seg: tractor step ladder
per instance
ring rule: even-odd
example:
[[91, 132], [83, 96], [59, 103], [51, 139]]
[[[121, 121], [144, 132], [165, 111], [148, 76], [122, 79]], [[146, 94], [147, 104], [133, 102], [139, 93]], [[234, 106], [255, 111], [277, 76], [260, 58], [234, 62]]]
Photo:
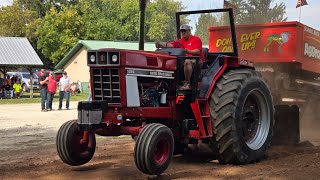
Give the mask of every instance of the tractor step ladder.
[[212, 137], [212, 125], [210, 115], [210, 108], [207, 100], [205, 99], [196, 99], [195, 101], [191, 103], [191, 107], [194, 113], [195, 118], [198, 124], [199, 129], [201, 138]]

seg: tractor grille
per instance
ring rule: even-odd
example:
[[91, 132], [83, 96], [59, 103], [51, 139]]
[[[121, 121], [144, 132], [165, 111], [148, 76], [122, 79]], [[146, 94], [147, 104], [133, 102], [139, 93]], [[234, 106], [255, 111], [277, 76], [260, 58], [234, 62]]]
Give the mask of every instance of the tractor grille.
[[109, 103], [120, 103], [120, 84], [119, 73], [119, 69], [92, 69], [93, 73], [93, 99], [96, 100], [101, 100], [106, 101]]

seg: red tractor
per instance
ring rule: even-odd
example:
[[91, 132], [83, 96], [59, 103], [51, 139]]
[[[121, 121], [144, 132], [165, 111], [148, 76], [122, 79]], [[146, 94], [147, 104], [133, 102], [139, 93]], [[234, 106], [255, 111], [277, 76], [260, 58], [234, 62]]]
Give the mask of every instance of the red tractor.
[[201, 14], [211, 14], [216, 20], [208, 26], [228, 26], [231, 39], [233, 52], [205, 52], [206, 63], [202, 69], [194, 68], [191, 90], [177, 90], [183, 79], [183, 62], [189, 58], [200, 60], [199, 57], [186, 57], [182, 48], [163, 48], [154, 52], [116, 49], [103, 49], [88, 52], [87, 62], [90, 69], [91, 84], [93, 100], [89, 102], [78, 102], [78, 119], [69, 121], [62, 125], [57, 134], [57, 152], [64, 163], [74, 166], [82, 165], [90, 161], [94, 154], [96, 146], [95, 135], [110, 136], [130, 135], [135, 138], [134, 158], [137, 168], [144, 173], [152, 175], [159, 175], [166, 170], [171, 161], [173, 154], [183, 153], [188, 144], [196, 144], [200, 142], [208, 144], [221, 164], [246, 164], [259, 161], [264, 158], [265, 153], [271, 141], [272, 129], [274, 123], [272, 97], [268, 86], [255, 69], [250, 61], [238, 58], [238, 53], [233, 15], [232, 9], [217, 9], [213, 10], [176, 12], [176, 19], [177, 27], [191, 15], [198, 18]]

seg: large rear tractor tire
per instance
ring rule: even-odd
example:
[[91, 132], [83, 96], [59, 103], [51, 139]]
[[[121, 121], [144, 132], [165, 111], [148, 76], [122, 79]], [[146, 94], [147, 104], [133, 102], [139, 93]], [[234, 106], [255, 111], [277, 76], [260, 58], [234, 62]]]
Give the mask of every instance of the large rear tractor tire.
[[216, 84], [211, 96], [210, 103], [210, 110], [213, 127], [214, 136], [212, 140], [215, 145], [212, 150], [218, 152], [218, 159], [221, 164], [246, 164], [256, 162], [262, 160], [265, 156], [265, 152], [270, 144], [273, 131], [272, 129], [274, 124], [272, 97], [267, 84], [256, 71], [249, 69], [240, 69], [227, 72]]
[[57, 134], [56, 139], [56, 143], [58, 154], [62, 161], [69, 165], [76, 166], [82, 165], [90, 161], [92, 158], [94, 154], [96, 146], [96, 142], [95, 135], [96, 134], [88, 132], [88, 140], [83, 140], [83, 138], [84, 132], [79, 130], [77, 122], [77, 120], [72, 120], [63, 124], [60, 128]]
[[135, 163], [138, 169], [144, 173], [151, 175], [159, 175], [165, 171], [169, 165], [171, 161], [173, 153], [174, 147], [174, 139], [172, 131], [166, 126], [161, 124], [153, 123], [146, 125], [143, 129], [139, 134], [135, 144], [134, 155]]

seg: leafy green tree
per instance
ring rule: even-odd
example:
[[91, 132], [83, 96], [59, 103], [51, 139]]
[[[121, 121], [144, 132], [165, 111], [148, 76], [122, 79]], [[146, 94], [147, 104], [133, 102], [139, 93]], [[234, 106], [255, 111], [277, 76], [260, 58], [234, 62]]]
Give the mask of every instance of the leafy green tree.
[[[146, 25], [147, 31], [146, 30], [147, 34], [146, 40], [149, 41], [156, 41], [158, 40], [167, 41], [176, 39], [177, 30], [176, 29], [176, 23], [175, 14], [177, 11], [181, 11], [185, 9], [181, 2], [177, 2], [172, 0], [158, 0], [156, 1], [150, 2], [147, 7]], [[184, 18], [182, 18], [181, 23], [184, 24], [188, 21]]]
[[[14, 4], [0, 9], [0, 35], [5, 36], [26, 36], [30, 41], [47, 67], [52, 67], [61, 60], [64, 56], [74, 45], [79, 39], [98, 40], [137, 41], [139, 36], [139, 11], [138, 0], [59, 0], [14, 0]], [[166, 41], [176, 39], [175, 12], [185, 9], [181, 3], [174, 0], [154, 0], [148, 2], [146, 10], [146, 23], [145, 28], [146, 36], [146, 41], [154, 41], [159, 40]]]
[[[37, 46], [45, 56], [49, 58], [55, 65], [66, 54], [79, 39], [104, 40], [137, 41], [139, 36], [139, 9], [138, 0], [85, 0], [73, 5], [62, 5], [60, 9], [52, 7], [41, 21], [40, 26], [38, 22], [37, 23], [39, 27], [33, 35], [38, 38]], [[148, 3], [146, 11], [147, 16], [145, 29], [146, 35], [146, 41], [150, 41], [161, 40], [165, 41], [175, 39], [176, 35], [175, 20], [175, 12], [182, 10], [182, 6], [180, 2], [176, 2], [172, 0], [156, 0]], [[35, 31], [30, 31], [31, 34]]]
[[82, 29], [84, 23], [82, 18], [79, 14], [79, 8], [76, 4], [68, 7], [64, 5], [59, 13], [55, 8], [51, 8], [50, 12], [45, 16], [40, 27], [39, 27], [37, 31], [38, 37], [37, 48], [41, 49], [41, 52], [47, 57], [54, 63], [59, 62], [64, 56], [74, 45], [79, 39], [82, 39], [84, 32], [83, 27]]
[[23, 8], [23, 9], [32, 11], [36, 12], [36, 13], [39, 18], [43, 18], [46, 14], [52, 7], [54, 7], [58, 9], [63, 5], [70, 5], [77, 4], [78, 2], [78, 0], [14, 0], [14, 3], [17, 4]]
[[208, 28], [211, 26], [215, 25], [217, 21], [217, 18], [211, 14], [201, 14], [199, 18], [197, 23], [196, 24], [196, 28], [195, 35], [200, 37], [202, 40], [203, 44], [208, 45], [209, 41], [209, 33]]
[[84, 22], [83, 28], [85, 32], [83, 39], [102, 40], [115, 40], [121, 37], [121, 31], [122, 27], [118, 19], [119, 13], [121, 6], [121, 1], [109, 0], [95, 0], [91, 1], [84, 1], [78, 5], [81, 7], [81, 12], [80, 12]]
[[236, 18], [235, 19], [237, 24], [254, 24], [270, 22], [279, 22], [286, 21], [285, 15], [286, 11], [286, 7], [284, 3], [276, 3], [276, 4], [272, 6], [274, 0], [229, 0], [229, 1], [235, 8], [234, 13]]
[[255, 24], [259, 23], [274, 22], [278, 22], [285, 21], [288, 19], [284, 17], [286, 7], [284, 3], [277, 4], [273, 7], [271, 7], [271, 3], [275, 0], [249, 0], [247, 4], [244, 5], [245, 11], [243, 11], [248, 13], [244, 13], [242, 19], [239, 23]]
[[15, 36], [22, 37], [26, 36], [26, 31], [27, 27], [30, 23], [34, 21], [34, 15], [32, 11], [25, 11], [16, 4], [11, 5], [13, 6], [0, 7], [0, 25], [1, 23], [0, 30], [0, 36]]

